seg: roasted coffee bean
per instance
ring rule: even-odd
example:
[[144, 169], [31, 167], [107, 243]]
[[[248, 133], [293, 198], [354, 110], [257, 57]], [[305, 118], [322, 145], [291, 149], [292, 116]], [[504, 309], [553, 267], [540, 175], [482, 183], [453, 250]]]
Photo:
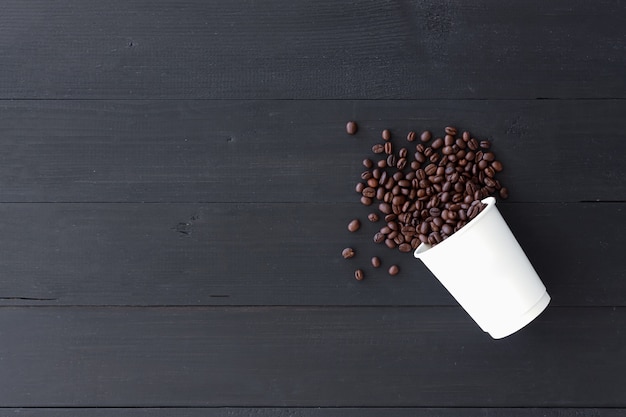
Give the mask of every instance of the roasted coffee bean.
[[342, 255], [344, 259], [348, 259], [354, 257], [355, 253], [355, 251], [351, 248], [346, 248], [342, 250]]
[[468, 142], [470, 138], [470, 133], [468, 131], [464, 131], [462, 134], [462, 139], [466, 142]]
[[404, 178], [404, 174], [401, 172], [395, 172], [392, 176], [395, 181], [398, 181]]
[[477, 165], [478, 167], [478, 169], [483, 170], [489, 165], [489, 162], [483, 159], [479, 161]]
[[396, 239], [399, 234], [399, 232], [397, 231], [392, 231], [387, 235], [387, 239], [393, 239], [396, 244], [401, 243], [396, 240], [398, 239]]
[[407, 163], [407, 159], [405, 158], [400, 158], [397, 162], [396, 167], [401, 170], [405, 168]]
[[398, 181], [398, 185], [405, 188], [410, 187], [411, 183], [412, 182], [406, 179], [403, 179]]
[[378, 185], [378, 180], [375, 178], [371, 178], [367, 180], [367, 185], [370, 187], [376, 188]]
[[384, 187], [381, 186], [377, 188], [376, 193], [376, 199], [381, 201], [385, 198], [384, 197], [386, 191]]
[[412, 142], [416, 139], [416, 132], [414, 131], [410, 131], [407, 135], [407, 141]]
[[484, 172], [487, 177], [488, 177], [493, 179], [495, 175], [495, 170], [491, 167], [489, 166], [484, 169]]
[[365, 183], [360, 182], [356, 184], [355, 191], [360, 194], [362, 192], [366, 185]]
[[391, 249], [395, 248], [398, 245], [392, 240], [394, 239], [386, 239], [385, 241], [385, 245]]
[[350, 135], [354, 135], [358, 131], [358, 127], [357, 123], [353, 121], [349, 121], [346, 125], [346, 132]]
[[391, 191], [387, 191], [389, 192], [386, 192], [383, 198], [384, 203], [386, 203], [390, 204], [392, 201], [394, 195], [393, 194]]
[[460, 148], [458, 149], [462, 150], [466, 149], [467, 145], [466, 141], [460, 138], [456, 139], [455, 144]]
[[398, 156], [401, 158], [406, 158], [408, 155], [408, 149], [406, 148], [401, 148], [398, 153]]
[[491, 144], [489, 140], [481, 140], [479, 146], [484, 149], [489, 149], [491, 146]]
[[376, 154], [379, 154], [384, 152], [384, 145], [380, 144], [374, 144], [372, 148], [372, 152]]
[[437, 166], [434, 164], [428, 164], [424, 170], [424, 171], [427, 176], [431, 176], [435, 174], [437, 170]]
[[390, 154], [387, 158], [387, 166], [392, 167], [396, 166], [396, 161], [397, 163], [396, 157], [394, 154]]
[[482, 151], [480, 151], [480, 150], [476, 152], [476, 157], [475, 155], [474, 162], [476, 163], [480, 162], [483, 158], [484, 155]]
[[497, 172], [501, 172], [503, 170], [503, 166], [501, 162], [499, 161], [494, 161], [491, 163], [491, 167]]
[[396, 265], [392, 265], [388, 270], [389, 275], [394, 276], [398, 274], [399, 272], [399, 267]]
[[370, 171], [365, 171], [361, 173], [361, 179], [366, 180], [372, 178], [372, 172]]
[[492, 178], [488, 177], [487, 177], [485, 178], [484, 179], [484, 184], [489, 187], [494, 187], [495, 190], [495, 182]]
[[432, 147], [428, 147], [422, 152], [426, 158], [429, 158], [435, 151]]
[[440, 148], [444, 145], [444, 142], [442, 138], [438, 138], [432, 143], [431, 147], [436, 150]]
[[388, 129], [384, 129], [381, 134], [382, 139], [386, 141], [389, 141], [391, 138], [391, 131]]
[[[396, 245], [400, 245], [406, 242], [404, 236], [397, 231], [395, 231], [391, 233], [395, 234], [394, 235], [393, 239], [396, 244]], [[391, 239], [391, 236], [390, 237]]]
[[472, 150], [473, 151], [475, 151], [479, 148], [479, 144], [477, 140], [473, 138], [471, 138], [468, 142], [468, 148]]
[[385, 235], [379, 232], [374, 235], [374, 239], [373, 237], [375, 243], [382, 243], [385, 239]]
[[377, 166], [382, 169], [386, 167], [387, 166], [386, 159], [381, 159], [383, 160], [378, 161]]
[[444, 146], [442, 150], [442, 153], [445, 155], [450, 155], [454, 153], [452, 146]]
[[373, 164], [373, 162], [369, 159], [365, 159], [363, 160], [363, 164], [367, 169], [372, 168]]
[[447, 134], [444, 138], [444, 145], [447, 146], [451, 146], [455, 144], [455, 137], [449, 134]]
[[392, 231], [392, 229], [387, 226], [383, 226], [379, 231], [383, 234], [386, 235], [390, 234]]
[[372, 199], [368, 197], [362, 196], [360, 200], [363, 205], [368, 206], [372, 204]]
[[371, 198], [375, 197], [376, 193], [376, 191], [374, 188], [370, 187], [367, 187], [363, 190], [362, 195], [366, 197]]
[[386, 142], [384, 145], [384, 152], [389, 155], [392, 154], [393, 150], [392, 143], [390, 142]]
[[368, 220], [371, 222], [378, 222], [379, 220], [379, 215], [376, 213], [369, 213], [368, 216]]
[[392, 213], [388, 214], [384, 217], [385, 222], [388, 223], [393, 221], [397, 218], [396, 214]]
[[360, 229], [361, 224], [359, 220], [357, 219], [355, 219], [351, 221], [350, 222], [348, 225], [348, 230], [351, 232], [355, 232]]
[[355, 279], [359, 281], [363, 280], [364, 278], [364, 273], [361, 269], [357, 269], [354, 274]]
[[502, 199], [507, 199], [509, 195], [508, 190], [506, 187], [502, 187], [499, 191], [499, 194]]
[[419, 169], [420, 165], [420, 163], [419, 162], [415, 160], [416, 161], [412, 161], [410, 165], [410, 168], [415, 171], [415, 170]]
[[389, 214], [392, 212], [391, 207], [391, 205], [387, 203], [380, 203], [378, 207], [380, 212], [381, 212], [384, 214]]
[[377, 268], [381, 266], [381, 261], [379, 257], [375, 256], [371, 258], [371, 263], [374, 268]]
[[491, 152], [487, 152], [483, 154], [483, 159], [490, 162], [495, 161], [495, 154]]
[[421, 133], [420, 140], [423, 142], [429, 142], [432, 137], [432, 135], [430, 131], [425, 131]]
[[455, 127], [449, 126], [445, 128], [445, 133], [449, 135], [456, 135], [457, 133], [457, 129]]
[[441, 159], [441, 155], [438, 153], [432, 153], [429, 158], [430, 162], [435, 163], [439, 162]]
[[406, 243], [406, 242], [399, 245], [399, 250], [402, 252], [410, 252], [412, 249], [410, 243]]

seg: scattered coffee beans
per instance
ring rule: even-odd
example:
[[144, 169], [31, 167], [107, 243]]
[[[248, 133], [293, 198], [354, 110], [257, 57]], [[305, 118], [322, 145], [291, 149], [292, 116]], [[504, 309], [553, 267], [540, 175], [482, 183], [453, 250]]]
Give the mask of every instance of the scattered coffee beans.
[[[478, 140], [467, 131], [459, 132], [456, 127], [446, 126], [442, 136], [434, 138], [430, 130], [423, 131], [419, 136], [420, 142], [413, 151], [403, 147], [395, 152], [390, 129], [383, 130], [381, 135], [384, 142], [376, 144], [371, 148], [376, 158], [367, 158], [363, 162], [366, 171], [361, 174], [361, 180], [355, 188], [365, 206], [376, 204], [385, 221], [374, 235], [374, 242], [402, 252], [412, 252], [423, 242], [433, 246], [442, 242], [475, 218], [486, 206], [480, 201], [487, 196], [495, 194], [504, 199], [508, 198], [509, 192], [496, 177], [503, 169], [503, 165], [491, 150], [492, 144], [488, 139]], [[347, 227], [352, 233], [360, 228], [359, 220], [353, 220]], [[372, 211], [367, 217], [372, 222], [380, 221], [380, 214]], [[419, 135], [414, 131], [410, 131], [406, 138], [408, 142], [414, 142]], [[399, 273], [398, 265], [393, 265], [387, 270], [391, 276]], [[371, 261], [373, 267], [378, 268], [381, 264], [380, 258], [374, 256]], [[363, 271], [359, 269], [354, 273], [357, 280], [363, 280]]]
[[348, 230], [351, 232], [355, 232], [359, 229], [361, 225], [359, 220], [357, 219], [353, 219], [348, 225]]
[[351, 135], [353, 135], [357, 133], [358, 127], [357, 123], [353, 121], [349, 121], [346, 125], [346, 132]]
[[355, 253], [355, 251], [351, 248], [346, 248], [342, 251], [342, 255], [344, 259], [348, 259], [354, 257]]

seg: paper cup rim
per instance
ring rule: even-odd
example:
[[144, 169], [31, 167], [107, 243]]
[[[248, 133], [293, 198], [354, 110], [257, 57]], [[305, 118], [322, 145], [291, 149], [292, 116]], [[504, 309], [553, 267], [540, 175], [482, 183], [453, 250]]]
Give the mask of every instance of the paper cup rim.
[[421, 243], [414, 252], [414, 257], [419, 259], [423, 255], [428, 252], [437, 251], [443, 251], [449, 246], [449, 242], [457, 240], [464, 234], [466, 233], [473, 227], [480, 222], [480, 219], [486, 216], [488, 212], [494, 209], [496, 201], [495, 198], [490, 196], [483, 199], [480, 202], [487, 205], [477, 216], [459, 230], [442, 242], [434, 246], [426, 243]]

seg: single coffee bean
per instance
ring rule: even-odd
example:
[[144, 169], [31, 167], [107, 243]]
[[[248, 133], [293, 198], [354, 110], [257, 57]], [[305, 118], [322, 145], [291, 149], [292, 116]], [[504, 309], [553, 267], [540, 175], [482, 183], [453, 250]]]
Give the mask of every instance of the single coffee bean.
[[385, 239], [385, 235], [379, 232], [375, 234], [373, 239], [375, 243], [382, 243]]
[[430, 131], [425, 131], [421, 133], [420, 140], [423, 142], [429, 142], [432, 137], [432, 135]]
[[456, 138], [455, 144], [462, 150], [466, 149], [467, 145], [466, 141], [460, 138], [458, 138], [457, 140]]
[[437, 169], [437, 166], [434, 164], [428, 164], [424, 170], [424, 171], [427, 176], [431, 176], [435, 174]]
[[377, 179], [375, 178], [371, 178], [367, 180], [367, 185], [370, 187], [376, 188], [378, 185], [379, 184]]
[[363, 180], [367, 180], [373, 176], [371, 171], [364, 171], [361, 175], [361, 177]]
[[470, 133], [468, 131], [464, 131], [462, 134], [462, 138], [464, 142], [468, 142], [470, 138]]
[[384, 197], [386, 191], [384, 187], [381, 186], [377, 188], [376, 195], [376, 199], [380, 201], [381, 201], [385, 198]]
[[401, 170], [405, 168], [407, 163], [407, 159], [405, 158], [400, 158], [397, 162], [396, 166], [397, 168], [397, 169]]
[[412, 161], [410, 165], [410, 168], [415, 171], [415, 170], [419, 169], [420, 165], [421, 164], [417, 161]]
[[389, 155], [390, 153], [391, 155], [393, 150], [392, 146], [392, 143], [390, 142], [386, 142], [384, 145], [384, 152]]
[[484, 152], [483, 159], [490, 162], [491, 162], [495, 160], [495, 154], [491, 152], [486, 152], [485, 154]]
[[398, 245], [392, 240], [394, 239], [386, 239], [385, 241], [385, 245], [391, 249], [395, 248]]
[[442, 150], [442, 153], [445, 155], [450, 155], [454, 153], [452, 146], [444, 146]]
[[368, 197], [362, 196], [360, 200], [363, 205], [368, 206], [372, 204], [372, 199]]
[[444, 138], [444, 145], [447, 146], [451, 146], [455, 144], [455, 137], [449, 134], [447, 134]]
[[381, 261], [379, 257], [375, 256], [371, 258], [371, 263], [373, 267], [377, 268], [381, 266]]
[[478, 165], [478, 169], [483, 170], [489, 165], [489, 162], [484, 159], [483, 159], [479, 161], [477, 167]]
[[411, 247], [410, 243], [405, 243], [407, 242], [400, 244], [399, 247], [398, 247], [401, 252], [410, 252], [412, 248]]
[[407, 135], [407, 141], [412, 142], [416, 139], [416, 132], [414, 131], [410, 131]]
[[429, 158], [430, 162], [435, 163], [436, 163], [441, 160], [441, 155], [438, 153], [432, 153]]
[[487, 177], [488, 177], [493, 179], [495, 175], [495, 170], [491, 167], [489, 166], [484, 169], [484, 172]]
[[436, 150], [437, 149], [441, 148], [444, 144], [444, 142], [442, 138], [438, 138], [432, 143], [431, 147]]
[[360, 182], [358, 183], [357, 183], [355, 187], [355, 191], [360, 194], [363, 190], [365, 187], [365, 183]]
[[398, 152], [398, 156], [401, 158], [406, 158], [408, 155], [408, 149], [403, 147]]
[[478, 149], [479, 145], [478, 141], [474, 138], [471, 138], [468, 142], [468, 148], [472, 150], [472, 151], [476, 151]]
[[349, 135], [353, 135], [357, 133], [358, 127], [357, 123], [353, 121], [349, 121], [346, 125], [346, 131]]
[[392, 176], [395, 181], [398, 181], [404, 178], [404, 174], [401, 172], [397, 172], [392, 175], [394, 176]]
[[[400, 245], [406, 242], [404, 236], [397, 231], [395, 231], [391, 233], [395, 234], [394, 235], [393, 240], [396, 245]], [[391, 238], [391, 235], [388, 237]]]
[[369, 159], [364, 159], [363, 161], [363, 165], [368, 169], [373, 167], [373, 162]]
[[381, 135], [383, 140], [388, 141], [391, 139], [391, 131], [388, 129], [384, 129]]
[[371, 187], [367, 187], [363, 190], [362, 195], [366, 197], [371, 198], [375, 197], [376, 193], [376, 189]]
[[506, 187], [502, 187], [499, 191], [499, 194], [502, 199], [507, 199], [509, 196], [508, 189]]
[[391, 205], [387, 203], [380, 203], [378, 207], [380, 212], [381, 212], [384, 214], [389, 214], [392, 212]]
[[360, 229], [361, 224], [359, 220], [357, 219], [355, 219], [351, 221], [350, 222], [348, 225], [348, 230], [351, 232], [355, 232]]
[[355, 251], [351, 248], [346, 248], [342, 250], [342, 255], [344, 259], [348, 259], [354, 257], [355, 255]]
[[428, 147], [421, 153], [423, 153], [425, 157], [429, 158], [435, 151], [432, 147]]
[[390, 154], [387, 158], [387, 166], [392, 167], [396, 166], [396, 161], [397, 163], [396, 157], [394, 154]]
[[388, 270], [389, 275], [394, 276], [398, 274], [399, 272], [399, 267], [396, 265], [392, 265]]
[[364, 273], [361, 269], [357, 269], [354, 274], [355, 279], [359, 281], [363, 280], [364, 278]]
[[451, 135], [456, 135], [457, 133], [457, 129], [455, 127], [449, 126], [444, 129], [446, 134]]
[[372, 148], [372, 152], [376, 154], [379, 154], [384, 152], [384, 145], [380, 144], [374, 144]]
[[501, 172], [503, 170], [503, 166], [501, 162], [499, 161], [494, 161], [491, 163], [491, 167], [497, 172]]
[[488, 140], [481, 140], [479, 146], [484, 149], [489, 149], [491, 145], [490, 141]]
[[484, 179], [484, 184], [489, 187], [494, 187], [495, 190], [495, 182], [492, 178], [486, 177]]
[[396, 214], [392, 213], [388, 214], [384, 217], [385, 222], [388, 223], [393, 221], [396, 220], [397, 216]]
[[368, 220], [371, 222], [378, 222], [379, 220], [379, 215], [376, 213], [369, 213], [368, 216]]

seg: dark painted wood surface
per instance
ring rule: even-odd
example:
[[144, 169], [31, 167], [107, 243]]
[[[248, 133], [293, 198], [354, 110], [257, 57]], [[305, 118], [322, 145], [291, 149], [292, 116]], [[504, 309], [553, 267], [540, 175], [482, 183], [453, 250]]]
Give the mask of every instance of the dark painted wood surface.
[[[9, 1], [2, 2], [0, 21], [0, 414], [32, 416], [358, 416], [611, 417], [626, 414], [624, 210], [626, 202], [625, 39], [626, 4], [619, 1], [376, 1], [338, 2], [123, 1]], [[501, 179], [511, 189], [511, 198], [499, 207], [553, 296], [551, 307], [530, 326], [502, 341], [493, 341], [478, 328], [418, 260], [374, 246], [370, 223], [354, 236], [345, 231], [348, 219], [367, 215], [353, 191], [364, 159], [384, 128], [391, 128], [399, 145], [409, 129], [441, 129], [451, 123], [489, 140], [505, 166]], [[360, 284], [351, 278], [354, 266], [376, 252], [402, 267], [396, 279], [366, 268], [367, 279]], [[342, 247], [357, 246], [360, 254], [349, 263], [339, 257]], [[343, 126], [351, 118], [362, 126], [357, 137], [346, 136]]]

